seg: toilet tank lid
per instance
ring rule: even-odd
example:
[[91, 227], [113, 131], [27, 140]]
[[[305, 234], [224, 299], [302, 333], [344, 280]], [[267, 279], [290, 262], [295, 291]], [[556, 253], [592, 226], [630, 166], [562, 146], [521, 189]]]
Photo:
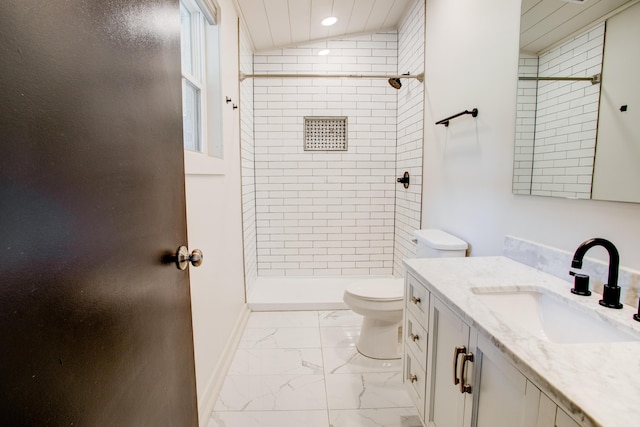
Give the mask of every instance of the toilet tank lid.
[[466, 250], [468, 246], [466, 242], [450, 234], [438, 229], [423, 229], [414, 231], [414, 237], [420, 242], [434, 249], [441, 250]]

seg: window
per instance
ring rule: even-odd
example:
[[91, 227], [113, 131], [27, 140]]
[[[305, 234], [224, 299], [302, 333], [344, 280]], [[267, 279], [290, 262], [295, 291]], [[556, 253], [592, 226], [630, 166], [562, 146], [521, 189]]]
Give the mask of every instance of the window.
[[219, 60], [218, 29], [216, 22], [218, 11], [217, 5], [211, 0], [180, 0], [181, 33], [182, 94], [183, 116], [183, 141], [185, 150], [211, 157], [222, 158], [221, 110]]

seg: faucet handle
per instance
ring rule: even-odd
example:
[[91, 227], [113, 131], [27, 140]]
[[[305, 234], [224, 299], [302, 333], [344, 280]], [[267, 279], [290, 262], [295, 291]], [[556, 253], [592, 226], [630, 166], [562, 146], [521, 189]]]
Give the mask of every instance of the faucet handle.
[[585, 274], [576, 273], [571, 270], [570, 275], [575, 276], [574, 283], [574, 287], [570, 290], [574, 294], [583, 296], [587, 296], [591, 295], [591, 291], [589, 289], [589, 276]]
[[599, 304], [608, 308], [621, 309], [623, 308], [623, 304], [619, 302], [620, 300], [621, 288], [618, 286], [611, 286], [606, 283], [603, 287], [603, 299], [599, 300]]

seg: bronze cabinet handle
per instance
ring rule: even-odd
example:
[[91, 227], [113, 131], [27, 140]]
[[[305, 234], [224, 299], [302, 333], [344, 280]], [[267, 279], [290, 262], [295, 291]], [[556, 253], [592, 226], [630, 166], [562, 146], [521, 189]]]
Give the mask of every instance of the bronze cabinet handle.
[[474, 362], [474, 357], [473, 353], [467, 353], [463, 355], [462, 363], [462, 367], [460, 381], [460, 393], [471, 393], [471, 384], [465, 383], [466, 371], [467, 362]]
[[409, 336], [411, 339], [411, 340], [415, 342], [415, 341], [419, 340], [419, 335], [411, 333], [410, 332]]
[[453, 361], [453, 381], [454, 385], [456, 385], [461, 382], [457, 375], [458, 357], [461, 353], [462, 354], [466, 352], [466, 347], [464, 346], [459, 346], [454, 348]]
[[412, 295], [411, 301], [415, 304], [417, 305], [418, 304], [421, 302], [421, 299], [417, 297], [413, 296]]

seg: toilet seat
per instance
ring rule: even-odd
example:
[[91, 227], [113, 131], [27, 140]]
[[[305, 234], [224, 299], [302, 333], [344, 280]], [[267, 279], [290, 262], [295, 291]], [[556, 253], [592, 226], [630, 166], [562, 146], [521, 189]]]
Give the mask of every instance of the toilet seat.
[[400, 279], [388, 279], [390, 280], [357, 282], [350, 285], [345, 289], [345, 293], [348, 293], [355, 297], [365, 300], [376, 301], [395, 301], [403, 299], [404, 291], [403, 281]]

